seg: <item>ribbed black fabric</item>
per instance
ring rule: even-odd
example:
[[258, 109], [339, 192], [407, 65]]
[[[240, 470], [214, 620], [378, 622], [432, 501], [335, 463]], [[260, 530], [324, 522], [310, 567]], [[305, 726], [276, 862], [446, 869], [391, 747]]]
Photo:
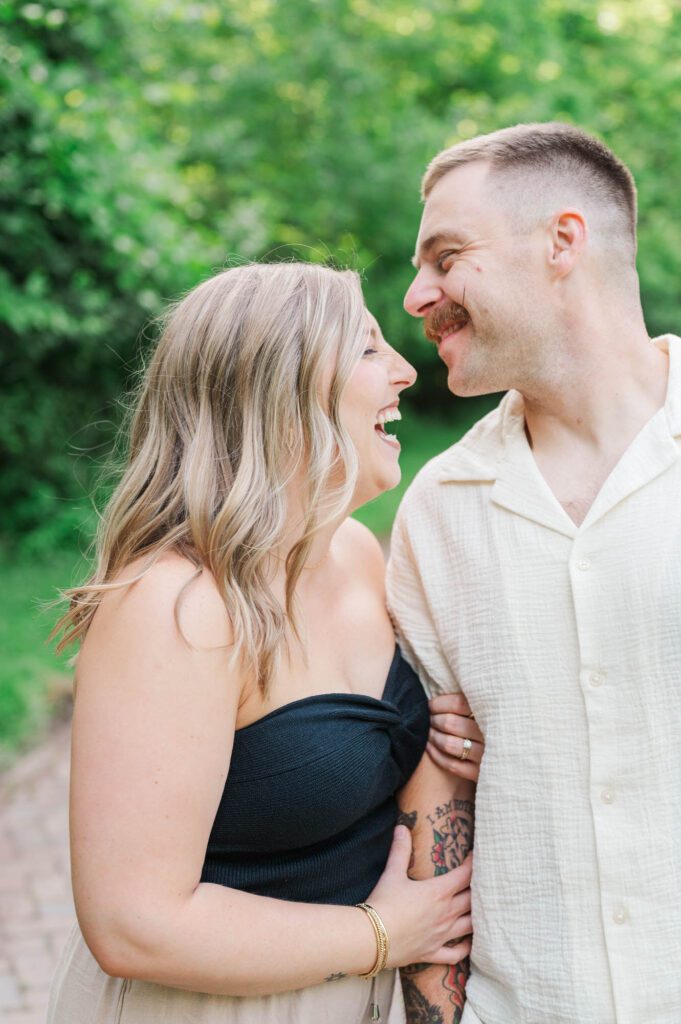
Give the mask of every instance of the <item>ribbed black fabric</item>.
[[427, 698], [416, 676], [397, 647], [381, 699], [347, 693], [312, 696], [290, 703], [236, 732], [228, 777], [209, 838], [201, 880], [267, 896], [306, 902], [352, 905], [367, 899], [385, 865], [397, 816], [396, 791], [406, 782], [420, 760], [428, 734]]

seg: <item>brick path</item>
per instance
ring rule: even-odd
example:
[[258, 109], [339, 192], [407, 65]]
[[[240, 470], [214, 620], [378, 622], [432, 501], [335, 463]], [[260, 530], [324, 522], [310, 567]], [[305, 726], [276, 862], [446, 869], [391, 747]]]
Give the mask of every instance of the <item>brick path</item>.
[[45, 1024], [49, 982], [75, 916], [70, 884], [67, 813], [69, 761], [69, 723], [61, 723], [41, 746], [23, 756], [9, 771], [0, 777], [0, 1021], [4, 1024]]

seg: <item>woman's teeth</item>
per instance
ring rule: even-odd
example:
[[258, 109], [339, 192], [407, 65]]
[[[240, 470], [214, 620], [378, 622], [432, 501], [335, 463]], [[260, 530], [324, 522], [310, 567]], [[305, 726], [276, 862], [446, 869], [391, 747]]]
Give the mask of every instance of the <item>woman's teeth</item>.
[[376, 424], [383, 425], [387, 422], [400, 421], [402, 417], [399, 409], [392, 407], [380, 411], [377, 416]]
[[396, 440], [395, 436], [386, 432], [384, 428], [385, 424], [390, 422], [399, 421], [402, 419], [399, 409], [392, 407], [380, 411], [377, 416], [375, 428], [380, 437]]

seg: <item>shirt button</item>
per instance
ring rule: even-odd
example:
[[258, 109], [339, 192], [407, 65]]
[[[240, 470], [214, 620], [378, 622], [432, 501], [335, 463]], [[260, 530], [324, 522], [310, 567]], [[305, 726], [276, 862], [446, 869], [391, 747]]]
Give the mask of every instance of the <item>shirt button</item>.
[[587, 571], [591, 568], [591, 563], [588, 559], [584, 558], [577, 561], [577, 568], [581, 571]]
[[608, 804], [612, 804], [615, 799], [615, 795], [614, 791], [606, 787], [601, 793], [601, 799], [603, 803]]
[[628, 913], [624, 907], [619, 907], [614, 911], [613, 915], [613, 919], [614, 923], [620, 925], [626, 922], [628, 918]]
[[589, 676], [589, 682], [593, 687], [597, 687], [601, 686], [604, 680], [603, 674], [596, 672], [592, 672]]

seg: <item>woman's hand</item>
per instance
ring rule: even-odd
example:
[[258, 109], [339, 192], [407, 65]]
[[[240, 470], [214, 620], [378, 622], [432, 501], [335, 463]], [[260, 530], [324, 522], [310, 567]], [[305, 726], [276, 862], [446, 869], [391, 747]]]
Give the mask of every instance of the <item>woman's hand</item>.
[[411, 833], [407, 827], [400, 825], [396, 829], [389, 857], [383, 873], [367, 901], [382, 918], [389, 936], [390, 948], [387, 967], [399, 967], [414, 963], [457, 964], [470, 953], [472, 925], [470, 913], [470, 883], [472, 867], [472, 854], [460, 866], [446, 874], [419, 881], [410, 880], [408, 873], [412, 852]]
[[[477, 782], [480, 761], [484, 752], [484, 737], [471, 714], [469, 705], [462, 693], [439, 695], [429, 701], [431, 725], [427, 750], [434, 762], [451, 773], [461, 778]], [[464, 743], [470, 740], [470, 746]]]

